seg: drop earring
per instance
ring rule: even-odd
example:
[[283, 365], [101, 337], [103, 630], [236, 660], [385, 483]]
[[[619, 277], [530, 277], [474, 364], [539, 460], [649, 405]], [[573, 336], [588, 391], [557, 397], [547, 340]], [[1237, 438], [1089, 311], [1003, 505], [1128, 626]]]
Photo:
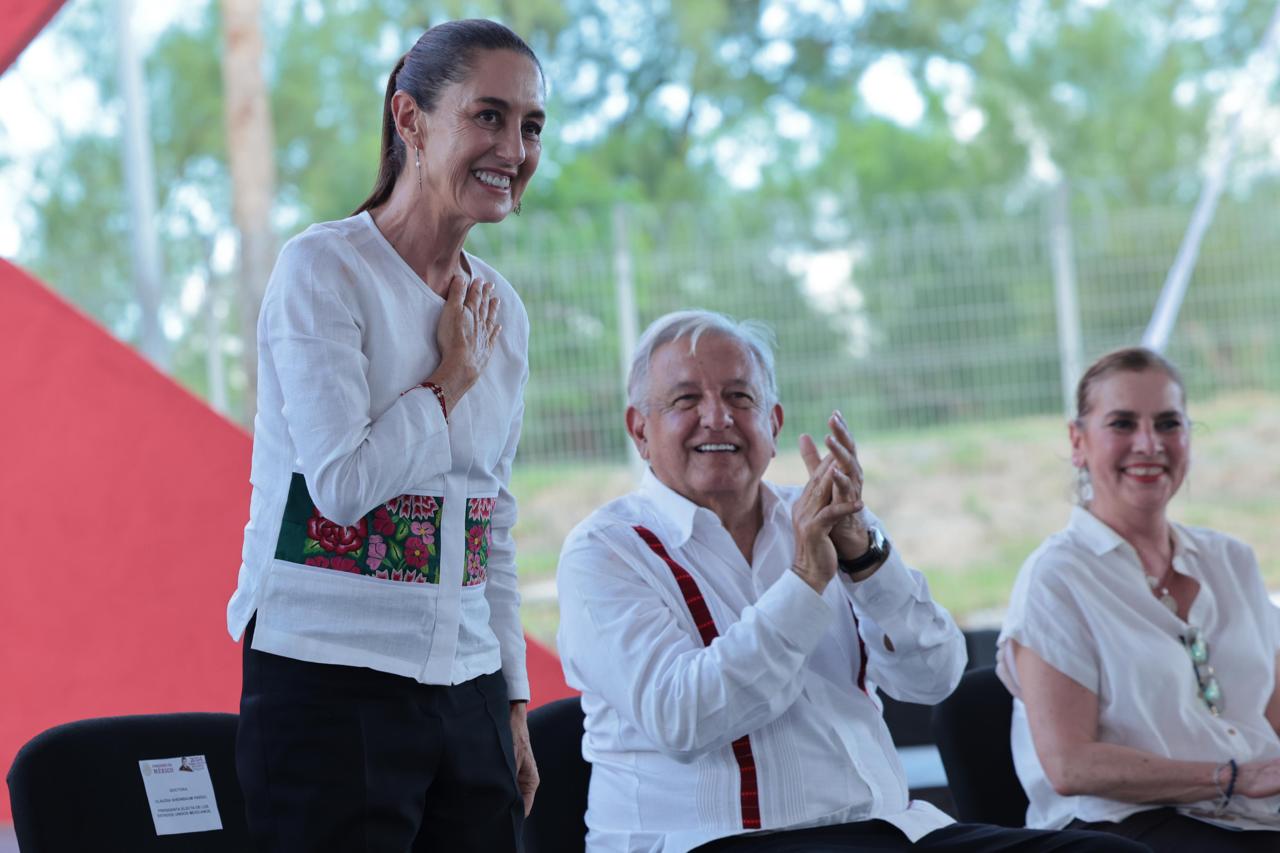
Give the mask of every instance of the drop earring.
[[1083, 465], [1079, 465], [1076, 470], [1076, 478], [1075, 489], [1077, 504], [1083, 507], [1087, 507], [1094, 497], [1093, 488], [1090, 475], [1088, 469]]
[[422, 179], [420, 159], [420, 149], [415, 146], [415, 167], [417, 174], [417, 181], [420, 190], [422, 186]]

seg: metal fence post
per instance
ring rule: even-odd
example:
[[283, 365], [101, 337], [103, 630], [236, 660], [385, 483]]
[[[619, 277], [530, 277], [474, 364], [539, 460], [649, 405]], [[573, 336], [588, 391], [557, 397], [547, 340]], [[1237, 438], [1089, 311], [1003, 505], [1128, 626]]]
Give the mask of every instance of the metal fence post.
[[[638, 336], [638, 322], [634, 291], [633, 269], [628, 230], [628, 217], [626, 205], [620, 203], [613, 207], [613, 266], [618, 322], [621, 387], [623, 391], [623, 406], [627, 405], [626, 392], [630, 361]], [[632, 441], [627, 440], [629, 465], [637, 480], [643, 474], [644, 464]]]
[[164, 291], [163, 264], [156, 228], [156, 196], [153, 154], [150, 140], [149, 115], [143, 72], [143, 61], [136, 43], [133, 24], [135, 0], [115, 0], [113, 7], [117, 36], [117, 71], [124, 108], [122, 136], [122, 150], [130, 218], [130, 237], [135, 292], [140, 310], [140, 349], [159, 370], [167, 373], [171, 367], [170, 347], [160, 323], [160, 310]]
[[1049, 241], [1055, 297], [1055, 310], [1064, 414], [1069, 420], [1074, 414], [1074, 386], [1082, 370], [1082, 339], [1070, 215], [1070, 189], [1066, 179], [1062, 177], [1052, 191], [1049, 200]]

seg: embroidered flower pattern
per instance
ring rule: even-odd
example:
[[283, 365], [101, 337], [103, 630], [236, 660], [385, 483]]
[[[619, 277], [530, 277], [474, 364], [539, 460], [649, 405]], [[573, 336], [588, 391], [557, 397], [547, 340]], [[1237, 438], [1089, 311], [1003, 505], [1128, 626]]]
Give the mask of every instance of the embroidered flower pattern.
[[374, 529], [377, 533], [385, 536], [392, 537], [396, 535], [396, 526], [395, 522], [391, 520], [390, 514], [385, 506], [380, 506], [373, 512], [372, 521]]
[[431, 555], [435, 549], [418, 537], [410, 537], [405, 542], [403, 552], [405, 565], [420, 569], [427, 565]]
[[384, 506], [389, 513], [411, 520], [418, 519], [426, 519], [438, 521], [440, 513], [440, 504], [442, 500], [434, 496], [424, 495], [403, 495], [388, 501]]
[[343, 571], [351, 573], [361, 573], [357, 567], [355, 560], [344, 557], [334, 557], [330, 559], [329, 568], [334, 570]]
[[307, 557], [304, 564], [308, 565], [352, 573], [360, 573], [355, 560], [346, 557], [334, 556], [330, 557], [326, 556]]
[[440, 571], [439, 544], [437, 534], [442, 514], [443, 500], [435, 496], [403, 495], [376, 507], [355, 525], [343, 528], [324, 518], [313, 507], [303, 543], [304, 564], [317, 567], [363, 575], [381, 579], [415, 583], [439, 583]]
[[410, 524], [410, 530], [413, 535], [421, 538], [424, 542], [429, 544], [434, 543], [435, 526], [428, 522], [411, 521]]
[[496, 503], [496, 498], [478, 498], [469, 500], [469, 515], [473, 517], [487, 522], [491, 519], [492, 513]]
[[355, 525], [347, 527], [340, 526], [321, 516], [318, 510], [313, 510], [313, 516], [308, 520], [307, 533], [308, 539], [319, 543], [324, 551], [340, 554], [347, 554], [362, 549], [367, 533], [367, 519], [362, 519]]
[[375, 534], [369, 537], [366, 564], [369, 569], [379, 576], [384, 578], [388, 577], [386, 570], [378, 570], [387, 553], [387, 546], [382, 536]]
[[484, 583], [487, 578], [487, 568], [489, 548], [491, 540], [491, 517], [496, 502], [496, 498], [473, 498], [467, 500], [466, 527], [466, 559], [463, 586], [472, 586]]
[[[411, 583], [441, 583], [441, 539], [457, 534], [442, 530], [443, 497], [424, 495], [402, 495], [376, 507], [353, 525], [343, 527], [323, 517], [311, 501], [300, 475], [295, 474], [276, 552], [276, 558], [321, 569], [357, 574], [381, 580]], [[462, 586], [476, 586], [486, 582], [495, 498], [468, 498], [462, 526]]]

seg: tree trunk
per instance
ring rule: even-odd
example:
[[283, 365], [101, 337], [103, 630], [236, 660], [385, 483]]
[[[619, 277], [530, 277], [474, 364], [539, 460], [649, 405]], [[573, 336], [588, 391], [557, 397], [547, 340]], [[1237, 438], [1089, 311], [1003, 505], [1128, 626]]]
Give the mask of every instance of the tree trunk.
[[225, 44], [222, 68], [229, 161], [232, 181], [233, 215], [239, 238], [239, 302], [243, 343], [243, 367], [246, 375], [245, 420], [251, 427], [256, 413], [257, 361], [256, 320], [274, 257], [277, 242], [269, 220], [275, 189], [274, 143], [268, 93], [263, 73], [263, 48], [260, 0], [221, 0]]

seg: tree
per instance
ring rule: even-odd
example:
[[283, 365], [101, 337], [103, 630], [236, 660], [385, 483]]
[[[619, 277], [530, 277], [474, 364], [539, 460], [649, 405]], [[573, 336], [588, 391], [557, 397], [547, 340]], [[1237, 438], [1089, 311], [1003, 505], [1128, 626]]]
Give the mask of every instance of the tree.
[[260, 28], [261, 8], [258, 0], [221, 0], [225, 49], [221, 65], [225, 96], [225, 110], [234, 217], [239, 238], [239, 299], [243, 368], [248, 379], [245, 396], [246, 419], [252, 421], [255, 406], [257, 357], [256, 334], [257, 317], [277, 246], [270, 219], [275, 196], [275, 156], [268, 94], [263, 74], [263, 42]]
[[[498, 16], [526, 36], [542, 58], [550, 85], [545, 155], [519, 221], [474, 229], [470, 245], [509, 274], [547, 334], [534, 336], [534, 364], [558, 370], [569, 356], [617, 366], [619, 342], [612, 292], [615, 209], [625, 204], [632, 226], [628, 236], [642, 321], [666, 308], [696, 302], [747, 315], [800, 306], [781, 331], [784, 346], [811, 361], [847, 365], [853, 392], [896, 417], [994, 410], [946, 390], [976, 383], [986, 368], [959, 358], [920, 382], [876, 366], [876, 352], [927, 354], [913, 337], [921, 311], [940, 315], [936, 352], [953, 353], [977, 328], [951, 322], [960, 292], [984, 306], [1014, 306], [1018, 320], [980, 331], [991, 347], [1014, 347], [1045, 336], [1045, 317], [1029, 309], [1043, 285], [1037, 222], [997, 232], [973, 228], [991, 215], [1035, 217], [1036, 188], [1056, 172], [1080, 183], [1093, 176], [1120, 176], [1097, 190], [1104, 199], [1153, 204], [1186, 192], [1175, 176], [1198, 163], [1217, 80], [1255, 45], [1268, 11], [1240, 0], [1207, 11], [1194, 0], [1140, 0], [1107, 6], [1052, 0], [868, 0], [864, 7], [839, 1], [711, 0], [663, 4], [634, 0], [452, 0], [428, 7], [406, 0], [271, 5], [262, 31], [278, 179], [273, 224], [283, 240], [310, 222], [344, 217], [369, 193], [376, 171], [383, 87], [394, 61], [423, 29], [443, 17], [469, 14]], [[223, 128], [222, 6], [214, 5], [162, 34], [147, 60], [166, 263], [175, 283], [225, 274], [211, 257], [233, 228], [232, 164]], [[119, 168], [105, 134], [64, 138], [43, 163], [27, 262], [127, 338], [137, 335], [122, 251], [127, 233]], [[857, 357], [847, 343], [850, 332], [806, 295], [794, 259], [839, 251], [852, 258], [877, 350]], [[112, 109], [117, 93], [103, 69], [102, 0], [82, 0], [61, 24]], [[914, 122], [887, 117], [864, 97], [860, 83], [888, 62], [922, 104]], [[545, 423], [583, 429], [607, 378], [584, 380], [547, 403]], [[199, 391], [204, 335], [192, 333], [177, 344], [177, 375]], [[243, 369], [230, 375], [243, 412], [250, 385]], [[192, 326], [173, 292], [162, 308]], [[1032, 272], [1003, 264], [1014, 250], [1026, 256]], [[1120, 245], [1096, 249], [1104, 262]]]

